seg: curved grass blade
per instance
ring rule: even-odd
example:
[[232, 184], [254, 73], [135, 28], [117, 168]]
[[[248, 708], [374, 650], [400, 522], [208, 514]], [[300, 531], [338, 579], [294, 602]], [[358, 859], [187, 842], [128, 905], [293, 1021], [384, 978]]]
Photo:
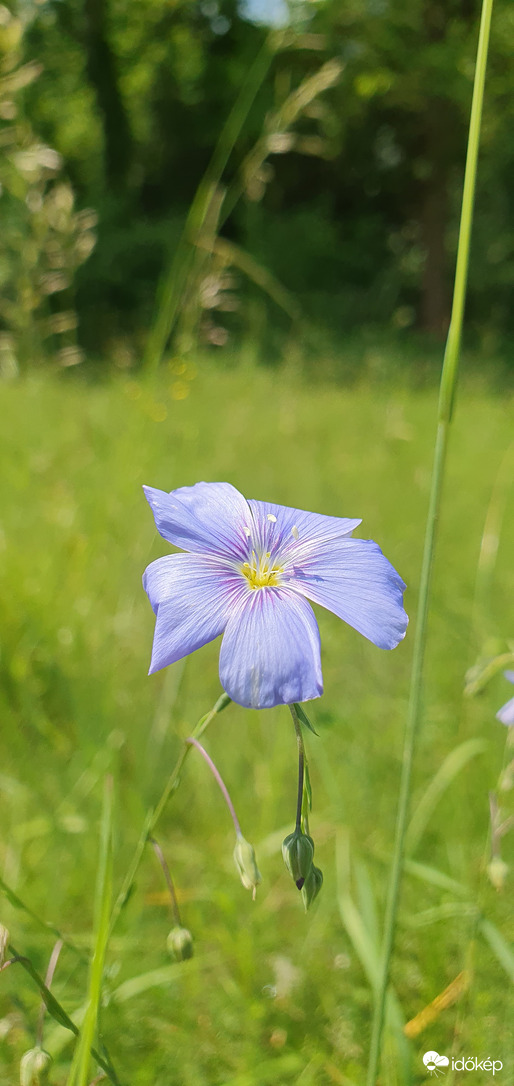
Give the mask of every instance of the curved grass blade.
[[78, 955], [80, 959], [85, 960], [82, 951], [61, 933], [59, 929], [50, 922], [45, 921], [26, 904], [0, 876], [0, 889], [4, 894], [11, 905], [16, 909], [23, 912], [34, 922], [41, 928], [47, 932], [52, 934], [68, 948]]
[[489, 920], [482, 918], [479, 923], [479, 929], [489, 945], [503, 969], [514, 984], [514, 952], [496, 926]]
[[461, 770], [467, 765], [470, 760], [486, 750], [488, 745], [486, 741], [481, 739], [471, 739], [463, 742], [448, 755], [429, 784], [414, 812], [406, 832], [405, 841], [405, 850], [408, 855], [415, 852], [430, 819], [435, 810], [440, 799]]

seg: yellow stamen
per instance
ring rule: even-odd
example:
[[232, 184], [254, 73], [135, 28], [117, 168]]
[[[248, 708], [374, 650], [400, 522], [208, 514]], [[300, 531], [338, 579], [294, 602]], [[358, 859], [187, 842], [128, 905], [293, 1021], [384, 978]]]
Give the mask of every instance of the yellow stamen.
[[270, 551], [263, 555], [256, 556], [255, 551], [252, 551], [252, 564], [247, 562], [243, 563], [241, 568], [243, 574], [248, 581], [251, 588], [256, 589], [269, 586], [278, 586], [281, 582], [282, 567], [275, 565], [270, 562]]

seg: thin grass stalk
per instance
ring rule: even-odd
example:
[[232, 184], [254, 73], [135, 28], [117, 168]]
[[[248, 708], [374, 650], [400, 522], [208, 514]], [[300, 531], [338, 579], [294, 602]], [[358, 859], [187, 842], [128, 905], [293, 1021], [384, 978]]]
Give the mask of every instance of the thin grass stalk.
[[[180, 753], [159, 800], [155, 807], [149, 810], [130, 865], [112, 911], [109, 929], [109, 936], [113, 930], [121, 912], [131, 893], [136, 875], [149, 838], [151, 837], [171, 795], [178, 786], [183, 765], [191, 749], [190, 738], [184, 741]], [[231, 700], [226, 694], [222, 694], [210, 712], [200, 719], [192, 733], [192, 737], [199, 739], [217, 714], [229, 705]]]
[[112, 892], [112, 829], [113, 785], [112, 778], [108, 777], [105, 782], [98, 867], [95, 898], [95, 936], [94, 949], [89, 978], [88, 1004], [83, 1024], [70, 1071], [67, 1086], [87, 1086], [90, 1079], [91, 1052], [98, 1019], [105, 959], [109, 935], [109, 921]]
[[13, 907], [23, 912], [42, 929], [48, 934], [50, 932], [68, 949], [74, 952], [84, 964], [87, 960], [82, 950], [76, 946], [53, 924], [44, 920], [25, 903], [0, 876], [0, 889]]
[[195, 241], [200, 232], [228, 161], [256, 96], [268, 71], [274, 55], [273, 43], [275, 39], [269, 36], [257, 55], [224, 126], [205, 174], [200, 183], [190, 208], [182, 235], [161, 282], [156, 316], [150, 332], [143, 362], [143, 367], [153, 372], [158, 368], [177, 317], [182, 297], [183, 285], [187, 280], [196, 257]]
[[389, 981], [390, 964], [395, 936], [401, 875], [403, 870], [405, 837], [410, 801], [412, 767], [420, 720], [422, 684], [431, 586], [437, 531], [443, 488], [449, 434], [457, 382], [468, 271], [472, 220], [485, 79], [493, 0], [483, 0], [468, 141], [451, 319], [441, 377], [436, 440], [420, 582], [417, 622], [415, 632], [409, 702], [404, 742], [402, 770], [393, 855], [387, 898], [379, 981], [374, 1010], [367, 1079], [367, 1086], [376, 1086], [379, 1069], [386, 997]]
[[[11, 956], [11, 962], [4, 962], [2, 969], [15, 963], [19, 963], [35, 983], [45, 1004], [47, 1011], [58, 1024], [71, 1032], [78, 1038], [80, 1030], [47, 986], [33, 965], [30, 959], [20, 954], [12, 944], [8, 944], [7, 950]], [[115, 1086], [119, 1086], [119, 1082], [111, 1063], [95, 1049], [91, 1047], [91, 1053], [96, 1061], [103, 1069], [108, 1078]]]

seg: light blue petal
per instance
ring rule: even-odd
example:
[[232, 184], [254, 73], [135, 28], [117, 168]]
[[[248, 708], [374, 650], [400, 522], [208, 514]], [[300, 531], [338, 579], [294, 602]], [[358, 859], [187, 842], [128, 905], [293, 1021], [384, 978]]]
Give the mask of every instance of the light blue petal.
[[403, 608], [403, 593], [406, 586], [390, 562], [386, 559], [378, 545], [370, 540], [348, 539], [336, 541], [329, 547], [320, 547], [317, 555], [297, 564], [287, 583], [312, 601], [330, 610], [379, 647], [392, 650], [404, 637], [409, 619]]
[[505, 678], [512, 683], [514, 683], [514, 671], [508, 670], [503, 673]]
[[249, 499], [248, 504], [252, 513], [253, 522], [252, 543], [256, 548], [275, 554], [279, 551], [284, 560], [291, 554], [296, 553], [298, 549], [329, 542], [348, 535], [361, 523], [360, 519], [340, 518], [306, 511], [295, 508]]
[[232, 610], [240, 595], [247, 591], [243, 578], [227, 571], [223, 564], [209, 557], [189, 554], [174, 554], [158, 559], [147, 568], [142, 581], [156, 615], [156, 622], [150, 671], [152, 673], [174, 662], [214, 639], [222, 633]]
[[500, 709], [496, 715], [496, 718], [506, 726], [510, 726], [514, 725], [514, 697]]
[[323, 691], [320, 657], [320, 637], [315, 617], [309, 604], [299, 596], [285, 589], [271, 587], [248, 591], [233, 610], [225, 631], [220, 652], [220, 677], [222, 685], [232, 700], [245, 707], [258, 709], [308, 700], [319, 697]]
[[199, 482], [193, 486], [180, 488], [169, 493], [145, 486], [144, 491], [153, 513], [157, 529], [164, 538], [177, 547], [194, 552], [216, 554], [243, 561], [247, 556], [249, 527], [251, 523], [251, 515], [246, 499], [229, 483], [213, 483]]

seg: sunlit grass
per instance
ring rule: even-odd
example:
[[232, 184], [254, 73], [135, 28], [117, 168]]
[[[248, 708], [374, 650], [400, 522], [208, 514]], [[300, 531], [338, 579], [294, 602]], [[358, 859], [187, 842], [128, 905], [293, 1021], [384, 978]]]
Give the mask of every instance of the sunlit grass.
[[[386, 385], [311, 385], [293, 373], [245, 366], [231, 372], [204, 362], [196, 375], [171, 373], [155, 386], [128, 377], [92, 387], [81, 378], [34, 378], [3, 388], [0, 609], [2, 632], [1, 875], [38, 915], [61, 928], [82, 950], [92, 947], [94, 896], [103, 782], [108, 769], [115, 777], [114, 896], [118, 890], [150, 804], [158, 799], [182, 740], [220, 695], [215, 644], [157, 676], [146, 677], [154, 620], [139, 580], [148, 561], [165, 552], [142, 494], [142, 483], [168, 489], [206, 479], [227, 479], [249, 496], [363, 520], [362, 536], [376, 539], [408, 584], [407, 610], [413, 614], [428, 493], [436, 393]], [[392, 840], [411, 645], [409, 638], [393, 653], [381, 652], [325, 611], [319, 611], [326, 695], [310, 707], [319, 738], [307, 736], [314, 796], [311, 828], [326, 884], [307, 917], [283, 866], [279, 845], [295, 822], [296, 744], [287, 709], [253, 712], [232, 706], [218, 718], [203, 740], [228, 785], [246, 836], [254, 843], [263, 880], [255, 905], [240, 884], [233, 862], [232, 826], [217, 789], [193, 751], [156, 833], [177, 884], [183, 921], [195, 937], [195, 959], [172, 966], [165, 949], [172, 918], [162, 872], [148, 849], [132, 897], [113, 936], [107, 960], [109, 1003], [101, 1012], [102, 1033], [121, 1081], [136, 1086], [260, 1086], [264, 1083], [363, 1083], [372, 996], [369, 979], [344, 926], [345, 900], [335, 862], [336, 842], [350, 841], [351, 898], [368, 934], [378, 930]], [[465, 739], [486, 739], [438, 798], [412, 859], [464, 885], [463, 903], [477, 903], [507, 940], [513, 935], [508, 889], [500, 896], [485, 881], [489, 788], [495, 787], [506, 732], [493, 718], [505, 692], [499, 679], [475, 700], [462, 701], [463, 674], [485, 645], [470, 624], [484, 519], [494, 480], [512, 436], [512, 400], [469, 386], [460, 396], [452, 444], [430, 623], [424, 729], [415, 777], [415, 806], [448, 755]], [[409, 873], [405, 888], [394, 986], [406, 1020], [413, 1017], [467, 967], [474, 919], [457, 908], [458, 895]], [[505, 973], [486, 940], [479, 937], [468, 992], [413, 1044], [414, 1082], [425, 1082], [420, 1056], [430, 1047], [450, 1054], [457, 1026], [456, 1051], [508, 1059], [511, 1016]], [[0, 1086], [13, 1086], [21, 1053], [34, 1044], [39, 996], [18, 966], [11, 966], [0, 978]], [[514, 521], [505, 519], [488, 607], [500, 647], [512, 633]], [[10, 929], [15, 944], [43, 974], [55, 940], [5, 900], [0, 918]], [[64, 947], [52, 989], [69, 1014], [87, 1003], [87, 965]], [[64, 1031], [48, 1018], [43, 1042], [56, 1056], [51, 1082], [64, 1084], [73, 1050]], [[404, 1081], [391, 1064], [388, 1082]]]

